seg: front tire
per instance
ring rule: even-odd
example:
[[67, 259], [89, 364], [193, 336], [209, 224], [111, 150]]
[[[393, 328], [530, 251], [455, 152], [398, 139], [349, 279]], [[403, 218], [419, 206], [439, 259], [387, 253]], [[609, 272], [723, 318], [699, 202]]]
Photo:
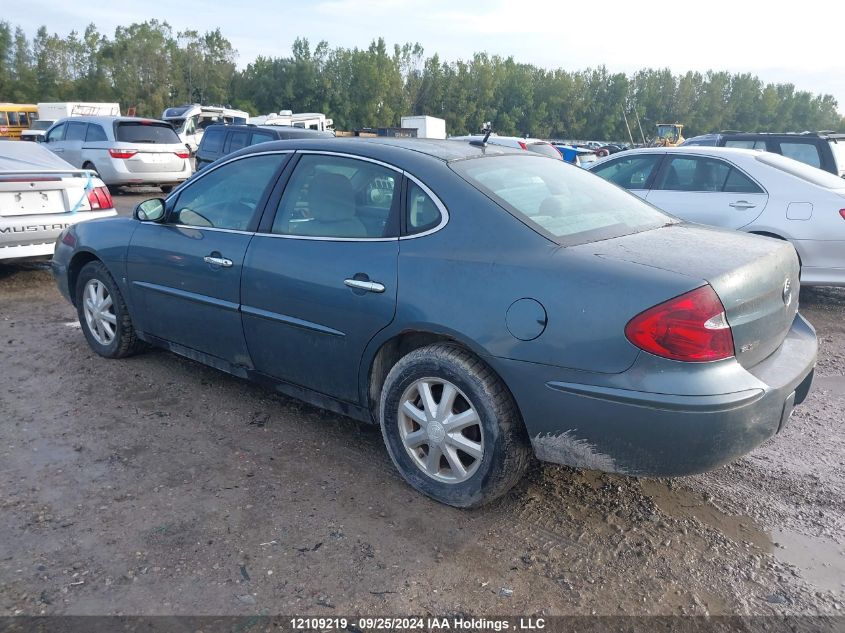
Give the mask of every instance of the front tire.
[[98, 354], [107, 358], [122, 358], [136, 353], [141, 345], [132, 324], [128, 309], [117, 285], [105, 266], [100, 261], [93, 261], [86, 264], [80, 271], [76, 285], [76, 305], [81, 328], [91, 348]]
[[485, 363], [464, 349], [450, 344], [434, 344], [413, 351], [398, 361], [388, 374], [381, 395], [379, 416], [382, 433], [391, 459], [407, 482], [419, 491], [445, 504], [464, 508], [477, 507], [506, 493], [522, 478], [530, 459], [529, 445], [517, 407], [506, 386]]

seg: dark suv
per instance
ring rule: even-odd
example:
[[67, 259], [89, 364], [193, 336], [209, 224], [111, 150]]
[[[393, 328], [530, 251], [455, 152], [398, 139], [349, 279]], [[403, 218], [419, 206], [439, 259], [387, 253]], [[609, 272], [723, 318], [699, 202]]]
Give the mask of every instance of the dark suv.
[[753, 133], [729, 131], [724, 131], [719, 133], [707, 134], [686, 139], [681, 145], [686, 146], [720, 146], [762, 150], [780, 154], [824, 170], [845, 178], [845, 134], [828, 131], [796, 133]]
[[196, 153], [196, 172], [220, 158], [247, 146], [269, 141], [289, 139], [306, 139], [326, 137], [333, 137], [333, 133], [288, 126], [221, 125], [211, 125], [205, 129], [199, 146]]

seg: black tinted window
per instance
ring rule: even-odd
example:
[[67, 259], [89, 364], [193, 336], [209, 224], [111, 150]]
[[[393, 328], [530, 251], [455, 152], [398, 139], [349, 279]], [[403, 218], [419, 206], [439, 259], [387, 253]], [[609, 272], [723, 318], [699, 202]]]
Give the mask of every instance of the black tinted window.
[[88, 142], [106, 141], [107, 139], [104, 129], [100, 125], [94, 124], [89, 124], [85, 140]]
[[396, 234], [394, 208], [398, 206], [398, 190], [399, 174], [378, 164], [348, 158], [319, 155], [305, 155], [300, 160], [286, 188], [275, 217], [272, 232], [282, 234], [343, 238], [368, 238], [388, 237]]
[[802, 142], [780, 142], [781, 155], [791, 158], [815, 167], [820, 167], [821, 165], [818, 149], [814, 144]]
[[193, 226], [246, 230], [255, 214], [257, 206], [265, 191], [274, 181], [274, 175], [286, 157], [279, 154], [269, 154], [240, 159], [210, 171], [183, 189], [179, 196], [171, 217], [175, 223]]
[[122, 142], [142, 143], [165, 144], [181, 144], [180, 139], [170, 124], [152, 121], [126, 121], [117, 123], [115, 133], [116, 140]]
[[276, 138], [273, 134], [266, 132], [253, 132], [250, 142], [250, 145], [253, 145], [265, 142], [276, 140]]
[[244, 131], [236, 131], [231, 133], [227, 142], [228, 147], [226, 149], [227, 153], [234, 152], [246, 146], [248, 139], [248, 132]]
[[762, 189], [753, 181], [739, 170], [732, 168], [725, 183], [723, 191], [735, 193], [764, 193]]
[[202, 138], [201, 147], [203, 151], [216, 154], [221, 152], [224, 138], [225, 136], [225, 129], [217, 128], [208, 128], [204, 133]]
[[655, 189], [674, 191], [703, 192], [718, 192], [722, 191], [732, 167], [722, 161], [714, 159], [697, 157], [670, 157], [670, 161], [659, 182], [655, 184]]
[[72, 122], [68, 124], [65, 140], [70, 141], [84, 140], [87, 129], [87, 123]]
[[601, 164], [591, 169], [592, 172], [626, 189], [645, 189], [649, 180], [660, 162], [662, 155], [658, 154], [648, 154], [622, 157]]

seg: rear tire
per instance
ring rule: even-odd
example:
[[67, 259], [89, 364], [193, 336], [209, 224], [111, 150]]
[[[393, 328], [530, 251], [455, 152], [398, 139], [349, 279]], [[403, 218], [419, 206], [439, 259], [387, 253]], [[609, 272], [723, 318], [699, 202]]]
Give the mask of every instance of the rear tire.
[[502, 381], [483, 361], [464, 349], [451, 344], [439, 343], [414, 350], [398, 361], [388, 374], [380, 398], [379, 419], [384, 440], [393, 463], [411, 486], [438, 501], [455, 507], [470, 508], [490, 502], [508, 491], [523, 477], [530, 460], [531, 452], [522, 421], [512, 396]]
[[128, 309], [117, 285], [105, 266], [100, 261], [92, 261], [83, 266], [78, 276], [75, 292], [77, 310], [81, 328], [91, 348], [98, 354], [107, 358], [123, 358], [136, 353], [142, 345], [135, 332]]

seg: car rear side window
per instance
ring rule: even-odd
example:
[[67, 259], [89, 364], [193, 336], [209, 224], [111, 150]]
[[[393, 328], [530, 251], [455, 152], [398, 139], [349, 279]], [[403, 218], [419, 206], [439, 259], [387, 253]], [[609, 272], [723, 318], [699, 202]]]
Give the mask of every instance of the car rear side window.
[[234, 152], [247, 146], [249, 134], [245, 131], [234, 131], [230, 134], [226, 144], [225, 152], [230, 153]]
[[158, 144], [183, 144], [170, 124], [161, 122], [151, 121], [143, 121], [120, 121], [116, 123], [115, 132], [115, 140], [119, 142], [143, 143]]
[[805, 163], [814, 167], [820, 167], [821, 163], [819, 153], [817, 147], [811, 143], [793, 142], [780, 142], [781, 154], [789, 158]]
[[564, 162], [547, 160], [525, 153], [521, 155], [492, 156], [451, 162], [450, 167], [468, 182], [536, 231], [559, 244], [570, 245], [611, 238], [651, 229], [674, 223], [674, 219], [642, 201], [637, 197], [611, 185], [587, 171]]
[[726, 163], [720, 160], [700, 157], [681, 157], [675, 156], [670, 158], [668, 165], [659, 180], [655, 185], [654, 189], [669, 191], [702, 192], [722, 192], [732, 168]]
[[276, 140], [276, 138], [273, 134], [266, 132], [253, 132], [250, 141], [250, 145], [254, 145], [265, 142]]
[[106, 141], [107, 137], [104, 130], [100, 125], [91, 123], [89, 124], [85, 139], [86, 142], [93, 142]]
[[85, 139], [88, 124], [79, 122], [69, 122], [65, 138], [66, 141], [81, 141]]
[[378, 164], [350, 158], [324, 155], [303, 155], [286, 187], [275, 216], [272, 231], [277, 234], [334, 238], [379, 238], [396, 236], [398, 232], [399, 187], [400, 179], [398, 172]]
[[731, 168], [729, 174], [722, 191], [733, 193], [765, 193], [762, 188], [742, 172], [735, 168]]
[[225, 130], [220, 128], [208, 128], [204, 133], [202, 138], [201, 145], [203, 151], [216, 154], [221, 152], [225, 135]]
[[839, 175], [845, 175], [845, 138], [839, 138], [837, 139], [829, 139], [829, 144], [833, 153]]
[[266, 154], [258, 156], [249, 156], [223, 165], [208, 172], [183, 188], [171, 214], [171, 221], [177, 224], [199, 227], [239, 230], [247, 230], [257, 211], [258, 204], [268, 187], [274, 183], [274, 176], [287, 156], [280, 154]]
[[729, 147], [745, 149], [753, 149], [766, 151], [767, 147], [765, 140], [754, 140], [752, 139], [742, 140], [736, 139], [738, 140], [726, 140], [724, 146]]
[[407, 190], [406, 213], [406, 234], [411, 235], [421, 233], [433, 229], [440, 224], [442, 217], [440, 210], [432, 198], [428, 195], [424, 189], [414, 182], [409, 180]]
[[603, 178], [626, 189], [645, 189], [652, 175], [662, 159], [663, 154], [649, 154], [623, 157], [611, 160], [596, 166], [590, 170]]

